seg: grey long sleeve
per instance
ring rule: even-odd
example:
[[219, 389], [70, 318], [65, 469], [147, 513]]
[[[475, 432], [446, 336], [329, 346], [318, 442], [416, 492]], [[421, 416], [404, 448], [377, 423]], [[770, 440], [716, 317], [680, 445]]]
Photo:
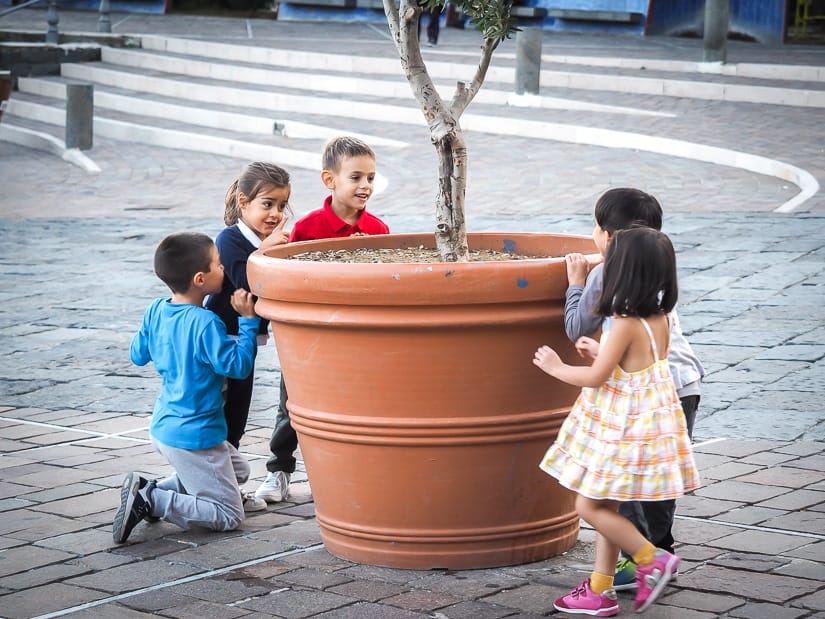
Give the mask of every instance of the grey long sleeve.
[[590, 272], [587, 277], [585, 286], [568, 286], [566, 293], [565, 308], [565, 331], [568, 338], [574, 343], [581, 336], [592, 336], [602, 324], [602, 318], [593, 314], [592, 310], [597, 304], [601, 294], [603, 264], [598, 264]]

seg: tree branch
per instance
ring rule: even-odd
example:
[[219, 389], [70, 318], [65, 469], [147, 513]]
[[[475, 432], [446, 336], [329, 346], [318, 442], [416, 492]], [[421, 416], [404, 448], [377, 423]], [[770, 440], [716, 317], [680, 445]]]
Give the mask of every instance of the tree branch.
[[485, 80], [486, 74], [491, 62], [492, 56], [500, 41], [500, 39], [486, 38], [481, 48], [481, 57], [475, 74], [469, 86], [463, 82], [459, 82], [450, 104], [450, 112], [455, 119], [459, 118], [463, 112], [473, 99]]

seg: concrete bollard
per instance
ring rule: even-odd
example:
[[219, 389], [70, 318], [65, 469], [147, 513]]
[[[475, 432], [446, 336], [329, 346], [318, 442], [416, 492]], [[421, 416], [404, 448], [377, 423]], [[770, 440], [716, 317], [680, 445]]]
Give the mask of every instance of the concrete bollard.
[[515, 78], [515, 92], [519, 95], [529, 94], [538, 95], [540, 88], [540, 70], [543, 30], [536, 28], [529, 28], [517, 32], [516, 39], [517, 52]]
[[93, 137], [93, 84], [66, 84], [66, 123], [65, 140], [66, 148], [76, 148], [82, 150], [92, 149]]
[[730, 0], [706, 0], [704, 20], [703, 53], [703, 62], [726, 63], [726, 47], [729, 22]]

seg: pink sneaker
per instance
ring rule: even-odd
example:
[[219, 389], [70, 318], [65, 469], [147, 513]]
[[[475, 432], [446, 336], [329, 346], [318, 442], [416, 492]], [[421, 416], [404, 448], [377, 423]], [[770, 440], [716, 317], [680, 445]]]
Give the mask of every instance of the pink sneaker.
[[661, 549], [656, 549], [654, 557], [654, 562], [648, 565], [637, 565], [636, 571], [637, 593], [634, 604], [634, 611], [638, 613], [643, 612], [658, 599], [666, 586], [676, 575], [680, 558]]
[[554, 608], [559, 611], [574, 614], [582, 614], [600, 617], [607, 617], [619, 614], [619, 607], [614, 589], [605, 590], [602, 594], [596, 594], [590, 589], [589, 578], [569, 594], [555, 600]]

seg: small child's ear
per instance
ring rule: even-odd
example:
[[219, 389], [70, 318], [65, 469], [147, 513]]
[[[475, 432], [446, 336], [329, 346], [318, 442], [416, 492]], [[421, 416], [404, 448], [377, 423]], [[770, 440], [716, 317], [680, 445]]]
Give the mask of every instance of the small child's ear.
[[328, 189], [333, 190], [335, 187], [334, 179], [334, 175], [331, 171], [324, 169], [321, 173], [321, 179], [324, 184]]
[[248, 197], [244, 193], [239, 191], [237, 195], [237, 203], [239, 208], [244, 208], [248, 205], [249, 201]]
[[205, 276], [204, 272], [197, 272], [193, 277], [192, 284], [196, 287], [202, 287], [205, 282]]

